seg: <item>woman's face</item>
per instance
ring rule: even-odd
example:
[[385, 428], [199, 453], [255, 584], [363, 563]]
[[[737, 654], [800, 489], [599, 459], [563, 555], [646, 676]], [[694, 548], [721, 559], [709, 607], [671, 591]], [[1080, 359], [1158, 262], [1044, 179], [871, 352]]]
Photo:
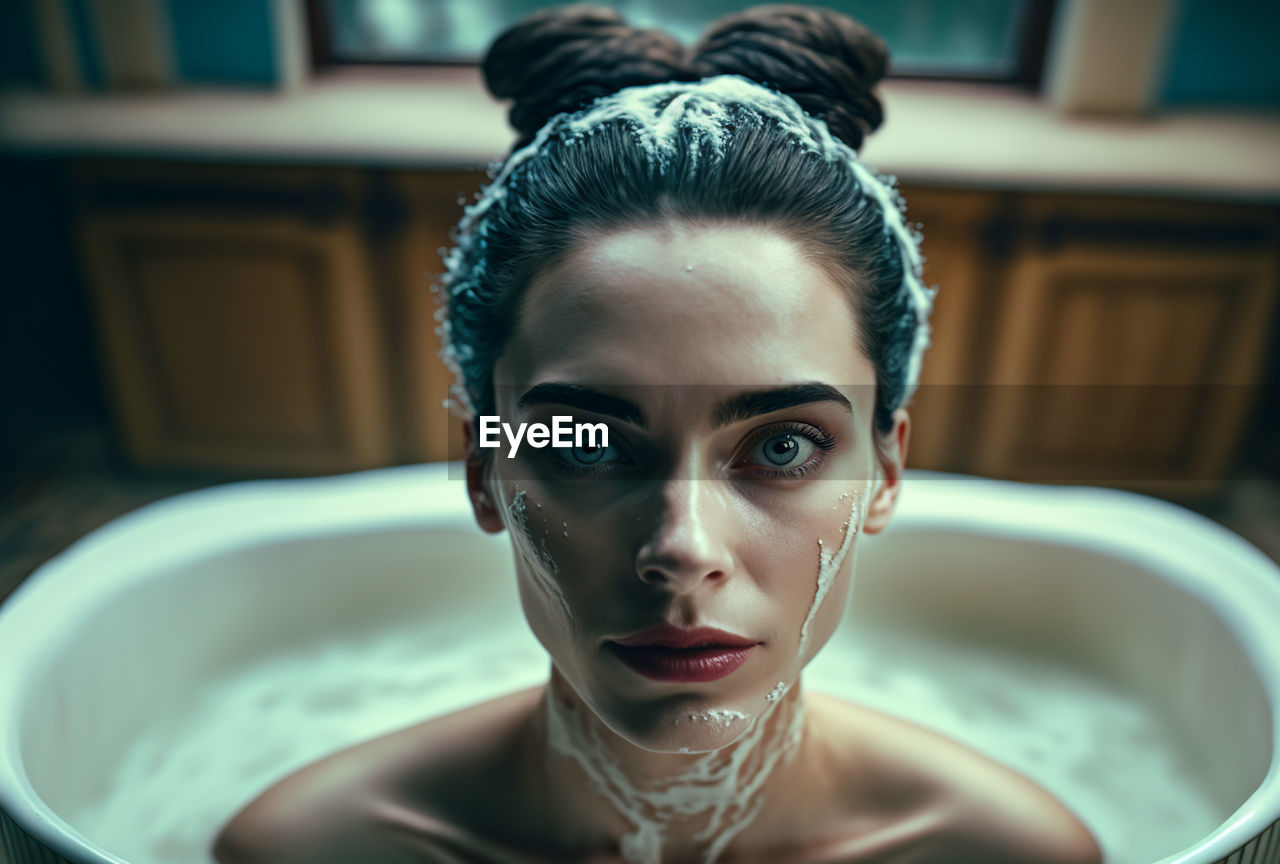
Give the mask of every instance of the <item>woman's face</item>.
[[[609, 448], [535, 448], [524, 443], [510, 459], [506, 440], [468, 471], [473, 503], [483, 528], [511, 531], [524, 613], [565, 680], [611, 729], [646, 750], [669, 752], [710, 750], [733, 742], [791, 683], [833, 632], [846, 606], [858, 535], [882, 529], [893, 509], [905, 447], [906, 417], [901, 411], [886, 457], [872, 445], [875, 370], [859, 349], [858, 325], [844, 292], [789, 239], [763, 228], [737, 224], [703, 227], [668, 223], [597, 236], [530, 283], [516, 330], [495, 367], [495, 408], [502, 422], [552, 424], [555, 415], [609, 426]], [[674, 648], [661, 628], [717, 628], [737, 638], [698, 648]]]

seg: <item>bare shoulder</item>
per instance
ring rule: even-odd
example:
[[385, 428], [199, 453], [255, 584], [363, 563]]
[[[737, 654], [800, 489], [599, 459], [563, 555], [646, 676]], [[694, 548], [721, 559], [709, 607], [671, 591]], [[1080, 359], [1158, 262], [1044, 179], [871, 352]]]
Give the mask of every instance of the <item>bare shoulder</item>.
[[339, 789], [339, 773], [330, 760], [323, 760], [291, 775], [273, 786], [237, 813], [219, 832], [214, 841], [212, 856], [220, 864], [324, 864], [358, 860], [397, 860], [395, 851], [386, 847], [373, 798], [362, 788]]
[[1102, 853], [1092, 833], [1074, 814], [1048, 792], [1026, 777], [975, 752], [967, 751], [968, 759], [958, 758], [956, 764], [970, 763], [969, 770], [957, 774], [950, 792], [955, 815], [951, 828], [959, 842], [974, 850], [975, 859], [998, 864], [1101, 864]]
[[536, 691], [525, 691], [406, 728], [334, 753], [284, 778], [249, 803], [220, 829], [211, 852], [218, 864], [321, 864], [367, 860], [437, 864], [470, 864], [478, 859], [467, 841], [466, 814], [481, 804], [480, 795], [504, 788], [494, 775], [504, 770], [504, 742], [520, 710], [536, 698]]
[[942, 861], [954, 864], [973, 862], [984, 864], [1100, 864], [1103, 855], [1091, 833], [1072, 812], [1032, 780], [957, 741], [910, 722], [824, 695], [826, 713], [839, 717], [862, 753], [854, 776], [861, 785], [864, 805], [873, 796], [883, 807], [897, 807], [900, 819], [924, 826], [915, 837], [928, 837], [920, 845], [936, 849]]

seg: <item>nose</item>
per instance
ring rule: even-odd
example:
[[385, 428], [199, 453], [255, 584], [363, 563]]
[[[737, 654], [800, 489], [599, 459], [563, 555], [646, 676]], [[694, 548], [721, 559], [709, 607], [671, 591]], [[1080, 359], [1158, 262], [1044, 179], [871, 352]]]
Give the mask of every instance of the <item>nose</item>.
[[734, 566], [729, 541], [730, 534], [725, 503], [721, 499], [717, 483], [700, 479], [672, 479], [665, 484], [660, 495], [656, 529], [639, 550], [636, 559], [636, 571], [642, 581], [679, 594], [687, 594], [708, 582], [721, 581], [731, 573]]

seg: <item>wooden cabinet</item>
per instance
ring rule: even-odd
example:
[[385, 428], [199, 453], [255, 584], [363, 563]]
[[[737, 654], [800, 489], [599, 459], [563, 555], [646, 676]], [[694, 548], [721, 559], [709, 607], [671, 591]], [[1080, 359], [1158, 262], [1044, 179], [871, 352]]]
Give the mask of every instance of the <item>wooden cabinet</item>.
[[984, 232], [996, 219], [1003, 202], [994, 195], [964, 190], [908, 188], [902, 190], [907, 203], [907, 221], [922, 224], [925, 285], [938, 287], [931, 318], [931, 344], [925, 353], [919, 389], [908, 407], [911, 421], [908, 461], [912, 467], [958, 471], [964, 463], [973, 421], [973, 391], [984, 380], [983, 348], [989, 338], [992, 276], [997, 265]]
[[[454, 379], [439, 358], [436, 284], [461, 206], [485, 181], [484, 172], [148, 165], [116, 161], [77, 166], [78, 229], [121, 439], [138, 462], [276, 473], [321, 473], [462, 456], [458, 422], [443, 407]], [[1265, 349], [1276, 328], [1277, 211], [1274, 207], [905, 186], [909, 221], [923, 224], [926, 283], [939, 287], [920, 389], [913, 403], [909, 465], [1029, 480], [1110, 485], [1189, 496], [1213, 492], [1229, 463], [1261, 389]]]
[[1022, 229], [996, 299], [994, 340], [984, 379], [989, 383], [970, 468], [978, 473], [1022, 479], [1115, 486], [1187, 497], [1212, 493], [1223, 475], [1258, 395], [1266, 344], [1273, 329], [1277, 276], [1276, 233], [1272, 216], [1251, 209], [1169, 202], [1097, 201], [1031, 196], [1019, 202], [1017, 217]]
[[97, 315], [107, 381], [121, 442], [138, 463], [247, 471], [315, 473], [345, 471], [387, 464], [393, 457], [387, 414], [388, 397], [378, 311], [356, 207], [361, 191], [359, 176], [350, 173], [233, 169], [169, 169], [113, 164], [81, 167], [76, 176], [81, 251]]
[[464, 457], [460, 420], [445, 408], [455, 376], [440, 359], [441, 344], [437, 331], [440, 299], [433, 289], [443, 270], [442, 252], [453, 244], [449, 233], [463, 211], [459, 199], [471, 199], [485, 177], [477, 172], [396, 173], [387, 185], [397, 200], [404, 203], [406, 218], [388, 246], [390, 294], [397, 310], [394, 338], [400, 346], [397, 366], [403, 373], [398, 393], [403, 410], [404, 456], [411, 461], [435, 461]]

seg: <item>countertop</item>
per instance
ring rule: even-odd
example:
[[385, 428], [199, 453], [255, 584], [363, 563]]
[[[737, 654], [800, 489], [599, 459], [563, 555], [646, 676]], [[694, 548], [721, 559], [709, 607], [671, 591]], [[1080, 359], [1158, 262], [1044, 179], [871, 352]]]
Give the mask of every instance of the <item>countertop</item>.
[[[343, 164], [429, 168], [477, 168], [504, 157], [513, 137], [505, 122], [505, 107], [486, 95], [475, 67], [445, 67], [428, 70], [348, 70], [288, 91], [183, 90], [109, 95], [10, 91], [0, 94], [0, 147], [10, 152], [89, 156], [111, 155], [277, 163]], [[1266, 203], [1280, 203], [1280, 111], [1172, 110], [1143, 117], [1068, 116], [1058, 113], [1030, 92], [992, 85], [890, 80], [881, 85], [887, 122], [863, 145], [864, 162], [907, 183], [967, 187], [1143, 194]]]

